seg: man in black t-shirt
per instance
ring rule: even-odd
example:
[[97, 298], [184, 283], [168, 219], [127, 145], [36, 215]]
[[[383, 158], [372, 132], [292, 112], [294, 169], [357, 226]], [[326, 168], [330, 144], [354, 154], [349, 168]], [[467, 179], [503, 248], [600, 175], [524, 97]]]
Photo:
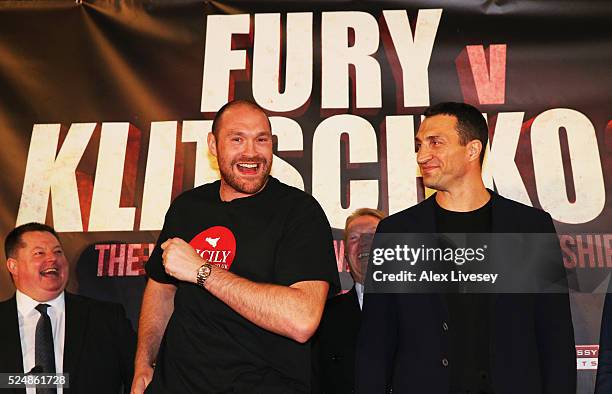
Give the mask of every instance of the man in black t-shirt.
[[269, 175], [272, 162], [272, 136], [270, 122], [261, 108], [251, 102], [233, 101], [221, 108], [215, 118], [208, 140], [209, 150], [217, 159], [222, 179], [186, 192], [175, 199], [168, 211], [155, 249], [146, 265], [148, 280], [144, 295], [140, 318], [133, 393], [189, 393], [306, 393], [310, 391], [310, 338], [318, 326], [328, 293], [335, 293], [339, 284], [330, 226], [322, 209], [313, 197], [297, 189], [283, 184]]
[[[464, 287], [453, 294], [388, 294], [369, 292], [367, 278], [356, 364], [356, 393], [392, 393], [467, 394], [542, 394], [574, 394], [576, 390], [575, 344], [567, 291], [558, 293], [520, 294], [468, 293]], [[469, 246], [475, 236], [468, 233], [546, 233], [552, 240], [552, 265], [554, 272], [565, 278], [559, 245], [551, 217], [546, 212], [511, 201], [484, 187], [481, 169], [488, 137], [488, 127], [481, 113], [474, 107], [461, 103], [442, 103], [428, 108], [415, 138], [418, 162], [425, 186], [437, 190], [434, 195], [417, 205], [383, 219], [377, 227], [376, 234], [400, 234], [419, 233], [428, 238], [434, 233], [465, 233], [464, 242]], [[535, 247], [524, 252], [535, 254]]]

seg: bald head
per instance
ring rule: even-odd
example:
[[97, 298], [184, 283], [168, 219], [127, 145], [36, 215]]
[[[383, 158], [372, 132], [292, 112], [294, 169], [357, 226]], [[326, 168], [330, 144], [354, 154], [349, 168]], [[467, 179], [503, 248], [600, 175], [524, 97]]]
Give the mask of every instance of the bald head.
[[221, 130], [223, 120], [227, 112], [239, 111], [241, 108], [255, 110], [260, 112], [266, 117], [269, 129], [271, 130], [271, 125], [269, 119], [265, 113], [262, 107], [257, 104], [256, 103], [244, 100], [234, 100], [227, 103], [219, 109], [214, 118], [212, 126], [212, 131], [216, 138]]

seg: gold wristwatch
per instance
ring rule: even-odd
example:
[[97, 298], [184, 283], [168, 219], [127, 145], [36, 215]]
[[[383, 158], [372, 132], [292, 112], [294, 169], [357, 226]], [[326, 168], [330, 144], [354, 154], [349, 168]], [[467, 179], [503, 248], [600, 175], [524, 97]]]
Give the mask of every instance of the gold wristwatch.
[[196, 281], [197, 285], [203, 288], [205, 287], [205, 283], [212, 271], [212, 266], [210, 263], [206, 262], [206, 263], [199, 267], [197, 271]]

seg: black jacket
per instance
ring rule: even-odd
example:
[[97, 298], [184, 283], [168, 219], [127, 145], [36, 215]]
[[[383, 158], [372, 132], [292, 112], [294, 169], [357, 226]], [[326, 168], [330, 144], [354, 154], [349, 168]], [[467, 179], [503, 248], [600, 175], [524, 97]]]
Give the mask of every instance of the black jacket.
[[602, 316], [599, 346], [598, 367], [597, 371], [595, 393], [598, 394], [607, 394], [612, 393], [612, 280], [610, 280], [607, 294], [606, 292]]
[[[452, 360], [447, 359], [449, 351], [448, 331], [453, 327], [447, 323], [448, 315], [445, 299], [441, 294], [365, 294], [361, 329], [357, 351], [356, 376], [356, 392], [366, 394], [385, 393], [391, 388], [394, 394], [415, 393], [445, 394], [449, 392]], [[532, 393], [561, 394], [576, 394], [576, 365], [574, 336], [568, 294], [493, 294], [490, 299], [490, 332], [489, 345], [491, 380], [496, 394]], [[490, 192], [492, 196], [492, 233], [554, 233], [555, 229], [551, 218], [546, 212], [523, 205]], [[421, 203], [391, 216], [380, 222], [376, 233], [436, 233], [434, 195]], [[559, 250], [559, 268], [563, 267]]]
[[[133, 368], [136, 340], [135, 333], [120, 304], [99, 301], [65, 292], [65, 332], [63, 366], [64, 373], [69, 374], [69, 388], [64, 388], [65, 394], [88, 393], [112, 394], [120, 392], [122, 386], [125, 393], [129, 392], [133, 376]], [[0, 368], [0, 372], [11, 372], [20, 373], [24, 372], [18, 321], [16, 298], [14, 297], [0, 303]], [[25, 389], [13, 389], [13, 393], [25, 393]]]
[[341, 394], [354, 392], [355, 351], [361, 322], [361, 311], [355, 287], [346, 293], [334, 297], [327, 301], [319, 328], [313, 339], [313, 393], [332, 394]]

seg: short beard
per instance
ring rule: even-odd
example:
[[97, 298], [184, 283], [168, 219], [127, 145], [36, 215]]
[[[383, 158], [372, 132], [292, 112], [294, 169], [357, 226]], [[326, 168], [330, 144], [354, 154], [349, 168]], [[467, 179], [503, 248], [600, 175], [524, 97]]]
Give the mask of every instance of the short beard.
[[257, 158], [257, 162], [259, 163], [263, 170], [261, 178], [254, 182], [243, 181], [239, 177], [235, 176], [232, 170], [236, 162], [241, 162], [237, 160], [230, 165], [229, 171], [224, 171], [224, 166], [221, 162], [219, 168], [221, 176], [224, 182], [236, 191], [245, 194], [254, 194], [260, 191], [265, 185], [268, 179], [271, 169], [270, 163], [265, 158]]

